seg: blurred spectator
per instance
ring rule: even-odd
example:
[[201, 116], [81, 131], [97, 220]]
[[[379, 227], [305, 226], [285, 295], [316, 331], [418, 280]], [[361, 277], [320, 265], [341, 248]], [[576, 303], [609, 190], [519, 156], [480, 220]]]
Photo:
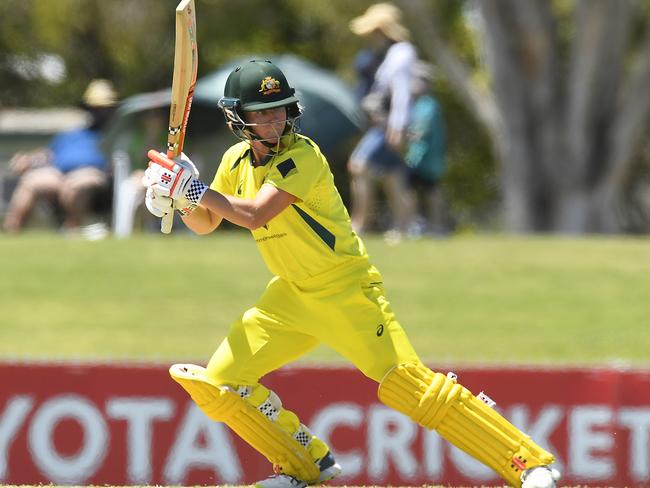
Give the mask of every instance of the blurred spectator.
[[414, 238], [424, 234], [442, 234], [448, 231], [445, 220], [446, 205], [440, 185], [440, 181], [446, 171], [445, 150], [445, 128], [440, 105], [432, 93], [432, 84], [434, 77], [434, 69], [429, 63], [417, 62], [414, 68], [412, 84], [412, 92], [414, 100], [407, 132], [407, 148], [405, 158], [407, 169], [407, 203], [409, 210], [409, 235]]
[[9, 204], [3, 228], [9, 232], [17, 232], [21, 230], [38, 200], [45, 199], [60, 207], [63, 213], [63, 229], [71, 230], [81, 226], [94, 203], [93, 198], [99, 193], [104, 192], [108, 189], [107, 158], [100, 147], [101, 131], [112, 114], [117, 101], [115, 91], [110, 81], [98, 79], [91, 82], [82, 97], [82, 107], [89, 112], [91, 122], [89, 127], [62, 133], [54, 137], [48, 148], [39, 149], [28, 153], [18, 153], [10, 161], [10, 170], [20, 177]]
[[357, 80], [357, 85], [355, 89], [355, 97], [360, 105], [363, 100], [370, 92], [374, 83], [375, 74], [386, 53], [384, 49], [377, 46], [372, 46], [361, 50], [356, 56], [354, 63], [354, 70]]
[[352, 224], [355, 231], [362, 233], [368, 230], [374, 199], [374, 181], [379, 180], [385, 193], [392, 215], [392, 234], [399, 235], [406, 230], [407, 222], [407, 210], [405, 203], [404, 163], [401, 155], [405, 141], [405, 133], [411, 104], [410, 83], [412, 68], [416, 60], [416, 50], [409, 40], [409, 32], [401, 23], [401, 10], [389, 3], [378, 3], [369, 7], [365, 13], [349, 22], [352, 32], [367, 39], [381, 60], [375, 72], [369, 93], [362, 99], [362, 107], [368, 115], [371, 125], [351, 154], [348, 164], [351, 180], [352, 212]]

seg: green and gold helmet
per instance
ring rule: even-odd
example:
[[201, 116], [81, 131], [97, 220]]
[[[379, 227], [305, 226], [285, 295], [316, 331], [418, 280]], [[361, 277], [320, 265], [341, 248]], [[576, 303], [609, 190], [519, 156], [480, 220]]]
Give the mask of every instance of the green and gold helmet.
[[229, 128], [240, 138], [252, 138], [247, 128], [245, 112], [259, 111], [283, 107], [287, 107], [287, 121], [285, 133], [296, 130], [295, 121], [302, 113], [294, 89], [289, 85], [283, 72], [269, 60], [252, 60], [247, 63], [237, 67], [228, 76], [224, 89], [224, 95], [219, 101], [218, 105], [224, 112]]
[[245, 112], [250, 111], [257, 111], [295, 104], [299, 100], [294, 96], [295, 90], [288, 83], [282, 71], [269, 60], [253, 60], [237, 68], [229, 75], [224, 88], [224, 98], [238, 99], [241, 110]]

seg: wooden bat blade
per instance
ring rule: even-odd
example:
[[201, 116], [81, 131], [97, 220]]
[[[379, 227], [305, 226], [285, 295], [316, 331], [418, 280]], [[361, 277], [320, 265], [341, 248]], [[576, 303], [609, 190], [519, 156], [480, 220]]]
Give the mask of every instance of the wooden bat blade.
[[196, 34], [196, 22], [194, 0], [181, 0], [176, 9], [176, 36], [175, 45], [174, 68], [172, 83], [172, 92], [169, 122], [168, 146], [167, 151], [169, 157], [177, 157], [181, 152], [183, 147], [187, 124], [196, 82], [198, 65], [198, 56]]
[[[194, 0], [181, 0], [176, 9], [175, 18], [175, 45], [174, 66], [167, 146], [167, 157], [173, 158], [181, 154], [183, 147], [192, 100], [197, 77], [198, 63], [198, 52], [196, 34], [196, 21]], [[170, 233], [173, 225], [173, 212], [164, 216], [161, 222], [161, 231], [166, 234]]]

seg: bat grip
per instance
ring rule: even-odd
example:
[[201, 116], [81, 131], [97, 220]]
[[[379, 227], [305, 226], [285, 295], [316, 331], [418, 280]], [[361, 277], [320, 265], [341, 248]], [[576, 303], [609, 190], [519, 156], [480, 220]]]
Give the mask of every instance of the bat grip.
[[148, 151], [147, 155], [150, 160], [153, 161], [171, 171], [174, 171], [175, 166], [177, 166], [175, 162], [171, 158], [160, 152], [154, 149]]
[[164, 215], [161, 220], [161, 232], [165, 234], [169, 234], [172, 230], [174, 217], [173, 210], [172, 211], [172, 212]]

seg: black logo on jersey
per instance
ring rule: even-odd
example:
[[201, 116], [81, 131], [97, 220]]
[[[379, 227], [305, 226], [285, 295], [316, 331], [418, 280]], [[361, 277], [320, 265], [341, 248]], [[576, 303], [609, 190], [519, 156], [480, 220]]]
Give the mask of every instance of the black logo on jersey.
[[379, 327], [378, 325], [376, 333], [377, 337], [383, 336], [382, 335], [384, 331], [384, 324], [379, 324]]
[[243, 182], [240, 182], [240, 183], [237, 189], [237, 195], [241, 195], [242, 193], [242, 188]]
[[288, 159], [276, 165], [278, 170], [284, 179], [285, 178], [297, 170], [296, 165], [292, 159]]

